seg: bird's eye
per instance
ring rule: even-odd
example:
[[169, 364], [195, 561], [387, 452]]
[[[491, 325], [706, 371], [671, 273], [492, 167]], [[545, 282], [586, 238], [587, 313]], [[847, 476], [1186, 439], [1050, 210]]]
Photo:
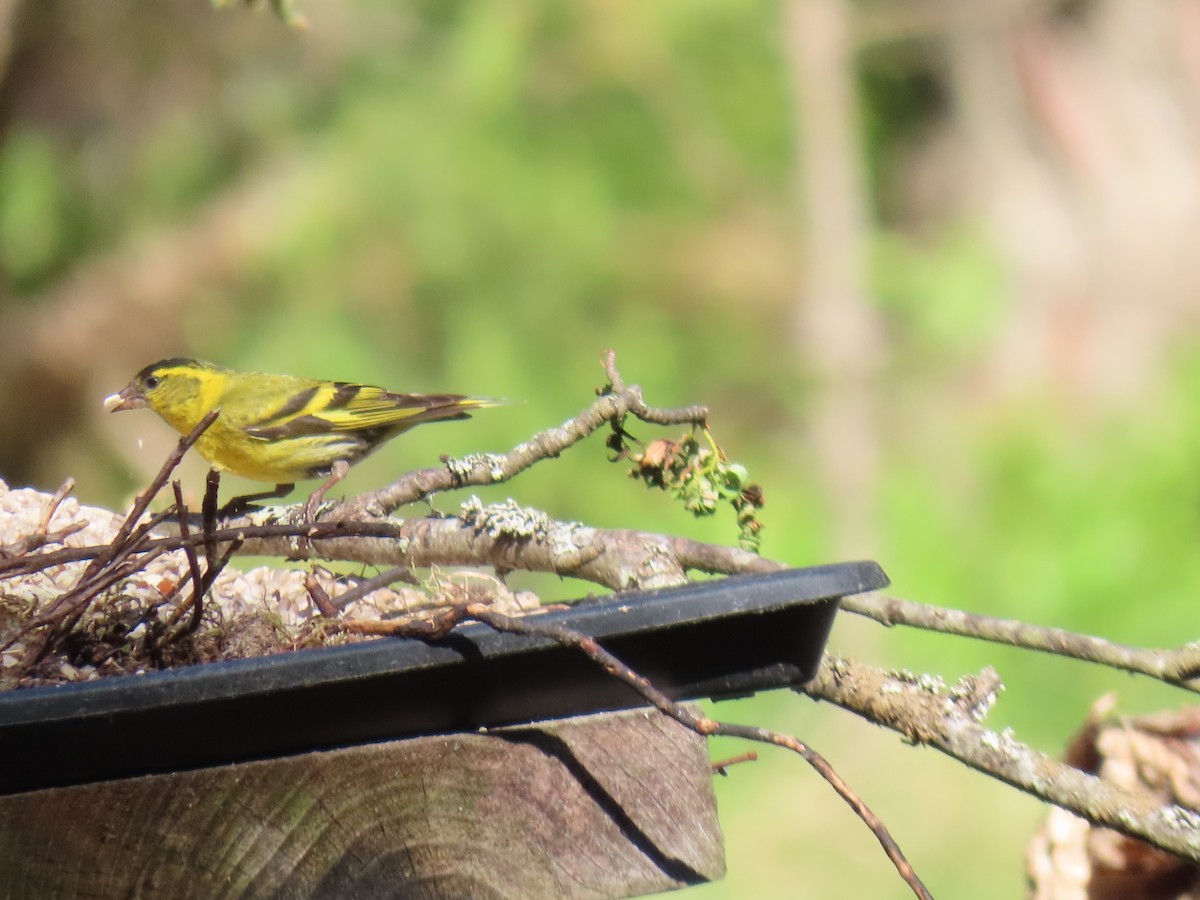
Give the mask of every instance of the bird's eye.
[[146, 388], [152, 390], [157, 388], [161, 383], [161, 379], [155, 375], [148, 375], [144, 380], [144, 384]]

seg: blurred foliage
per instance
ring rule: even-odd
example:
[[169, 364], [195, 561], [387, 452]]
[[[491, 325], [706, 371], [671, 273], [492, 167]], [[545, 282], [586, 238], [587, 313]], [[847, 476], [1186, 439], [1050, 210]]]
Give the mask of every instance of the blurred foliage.
[[[792, 324], [798, 271], [791, 100], [776, 2], [699, 0], [690, 4], [329, 0], [301, 4], [312, 25], [303, 36], [267, 16], [212, 12], [203, 2], [24, 2], [0, 106], [0, 315], [12, 330], [54, 304], [56, 286], [150, 234], [196, 222], [212, 204], [264, 183], [278, 183], [262, 243], [173, 299], [187, 346], [162, 346], [241, 367], [374, 382], [409, 390], [455, 390], [525, 401], [450, 429], [419, 429], [353, 470], [346, 489], [364, 489], [442, 454], [504, 449], [582, 409], [603, 379], [598, 353], [614, 346], [623, 375], [657, 405], [708, 404], [724, 449], [766, 488], [762, 553], [798, 565], [830, 561], [828, 517], [837, 513], [804, 438], [817, 387], [796, 351]], [[877, 541], [861, 551], [879, 560], [908, 598], [1098, 633], [1136, 644], [1175, 644], [1194, 635], [1190, 602], [1200, 578], [1197, 396], [1200, 354], [1181, 342], [1162, 390], [1134, 409], [1077, 409], [1065, 391], [991, 403], [969, 382], [969, 362], [1001, 329], [1013, 290], [986, 239], [962, 220], [909, 229], [898, 210], [906, 155], [945, 103], [925, 59], [869, 57], [861, 77], [866, 156], [881, 222], [871, 239], [870, 290], [887, 330], [889, 356], [879, 390], [881, 459]], [[784, 694], [716, 706], [717, 715], [798, 733], [821, 749], [879, 812], [938, 895], [1008, 898], [1022, 891], [1022, 850], [1040, 810], [1035, 803], [833, 710]], [[717, 783], [731, 855], [728, 881], [691, 891], [696, 897], [907, 896], [874, 841], [825, 786], [795, 760], [766, 751], [760, 763], [735, 767]], [[1101, 691], [1119, 689], [1130, 711], [1178, 703], [1181, 696], [1125, 677], [963, 640], [881, 629], [841, 617], [832, 646], [880, 663], [954, 676], [995, 664], [1009, 687], [993, 721], [1055, 753]], [[116, 344], [97, 348], [105, 384], [78, 384], [69, 439], [0, 459], [0, 474], [50, 489], [75, 474], [83, 500], [117, 504], [143, 477], [131, 465], [157, 467], [170, 436], [153, 418], [101, 421], [98, 400], [149, 361]], [[599, 437], [491, 492], [594, 525], [669, 531], [727, 543], [737, 538], [729, 516], [694, 521], [679, 505], [624, 478]], [[540, 579], [547, 596], [576, 596], [581, 588]], [[678, 438], [638, 424], [637, 441]], [[0, 429], [33, 428], [29, 413]]]
[[939, 54], [931, 53], [927, 44], [918, 40], [867, 46], [861, 55], [857, 73], [861, 101], [861, 132], [877, 214], [885, 224], [904, 219], [901, 185], [897, 172], [903, 171], [907, 156], [920, 152], [924, 140], [937, 124], [945, 119], [949, 106]]
[[[269, 9], [286, 24], [299, 30], [305, 30], [308, 26], [308, 21], [306, 16], [299, 12], [293, 0], [269, 0]], [[215, 8], [223, 8], [237, 4], [240, 0], [210, 0]], [[250, 8], [255, 8], [268, 5], [264, 0], [241, 0], [241, 3]]]
[[931, 239], [891, 230], [880, 230], [874, 237], [870, 270], [872, 294], [887, 322], [889, 333], [895, 337], [894, 347], [905, 373], [942, 373], [948, 365], [965, 364], [989, 342], [1003, 318], [1004, 308], [1003, 270], [984, 241], [964, 227], [946, 229]]
[[62, 151], [43, 135], [31, 131], [15, 134], [0, 149], [0, 263], [19, 296], [21, 287], [35, 287], [61, 271], [67, 262], [73, 243], [71, 233], [77, 229], [77, 222], [70, 208], [70, 186], [59, 176], [62, 166]]

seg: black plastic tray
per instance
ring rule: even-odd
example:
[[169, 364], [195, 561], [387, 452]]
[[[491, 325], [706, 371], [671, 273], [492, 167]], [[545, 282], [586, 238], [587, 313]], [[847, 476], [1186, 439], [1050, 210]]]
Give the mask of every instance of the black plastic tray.
[[[416, 735], [494, 726], [644, 705], [641, 697], [577, 652], [545, 639], [500, 633], [478, 623], [461, 626], [439, 643], [392, 639], [61, 686], [0, 693], [0, 794], [229, 763]], [[722, 698], [804, 683], [815, 674], [840, 597], [887, 586], [888, 578], [874, 562], [853, 562], [754, 576], [732, 577], [658, 591], [620, 593], [537, 616], [590, 635], [674, 699]]]

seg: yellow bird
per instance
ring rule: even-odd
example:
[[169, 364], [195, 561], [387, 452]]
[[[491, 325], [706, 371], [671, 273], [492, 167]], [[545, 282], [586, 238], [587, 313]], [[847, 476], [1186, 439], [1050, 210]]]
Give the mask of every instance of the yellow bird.
[[143, 368], [124, 389], [104, 399], [104, 408], [111, 412], [148, 407], [179, 433], [188, 435], [211, 410], [220, 410], [217, 418], [193, 446], [215, 468], [258, 481], [276, 483], [276, 491], [254, 495], [254, 499], [282, 496], [293, 489], [295, 481], [324, 477], [329, 479], [310, 497], [305, 514], [310, 521], [318, 501], [355, 463], [397, 435], [426, 422], [469, 418], [470, 410], [501, 405], [500, 401], [449, 394], [402, 394], [367, 385], [281, 375], [240, 372], [195, 359], [171, 357]]

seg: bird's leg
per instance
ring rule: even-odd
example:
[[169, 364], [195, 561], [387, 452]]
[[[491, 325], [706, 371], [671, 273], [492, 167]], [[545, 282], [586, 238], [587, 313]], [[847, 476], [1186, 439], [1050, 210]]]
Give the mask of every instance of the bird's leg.
[[349, 469], [349, 463], [345, 460], [338, 460], [332, 465], [330, 477], [310, 495], [305, 505], [304, 514], [304, 524], [314, 523], [319, 505], [327, 491], [344, 478]]
[[257, 501], [284, 497], [294, 489], [294, 483], [281, 483], [276, 485], [274, 490], [234, 497], [221, 508], [219, 514], [220, 518], [226, 518], [246, 512]]

